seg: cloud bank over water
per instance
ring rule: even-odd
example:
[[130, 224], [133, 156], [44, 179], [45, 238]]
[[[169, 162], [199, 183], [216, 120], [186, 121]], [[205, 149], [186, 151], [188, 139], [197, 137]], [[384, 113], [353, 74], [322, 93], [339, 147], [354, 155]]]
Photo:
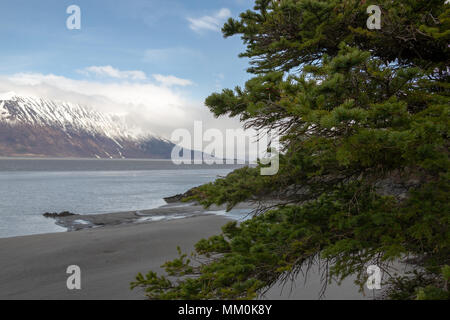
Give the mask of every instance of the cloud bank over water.
[[128, 126], [138, 133], [151, 133], [169, 139], [173, 131], [180, 128], [192, 129], [195, 121], [203, 121], [205, 130], [209, 128], [216, 128], [223, 131], [242, 127], [237, 119], [221, 118], [215, 119], [201, 100], [196, 100], [190, 97], [189, 86], [196, 86], [191, 80], [179, 78], [175, 76], [157, 74], [149, 76], [139, 70], [129, 71], [122, 71], [109, 66], [89, 67], [83, 70], [84, 79], [74, 79], [54, 74], [30, 73], [18, 73], [10, 75], [0, 75], [0, 92], [13, 91], [20, 95], [26, 95], [76, 103], [91, 107], [101, 112], [124, 117]]

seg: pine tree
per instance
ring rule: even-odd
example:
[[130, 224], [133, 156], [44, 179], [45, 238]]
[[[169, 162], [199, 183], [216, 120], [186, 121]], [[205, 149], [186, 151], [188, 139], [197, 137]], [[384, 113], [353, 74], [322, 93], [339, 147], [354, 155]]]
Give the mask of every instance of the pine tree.
[[272, 176], [261, 176], [257, 167], [240, 169], [217, 181], [197, 188], [194, 195], [187, 200], [195, 200], [205, 205], [226, 204], [230, 210], [238, 203], [249, 200], [262, 201], [270, 197], [280, 199], [280, 204], [274, 208], [264, 208], [250, 220], [240, 224], [232, 222], [223, 227], [222, 234], [198, 242], [193, 254], [202, 264], [192, 264], [188, 256], [180, 253], [180, 258], [165, 264], [169, 277], [184, 277], [177, 282], [152, 272], [139, 276], [132, 286], [143, 286], [151, 299], [204, 299], [255, 298], [280, 280], [287, 280], [314, 263], [324, 263], [327, 281], [340, 281], [355, 273], [361, 286], [366, 282], [366, 266], [374, 264], [387, 271], [392, 263], [408, 256], [417, 271], [389, 279], [388, 299], [448, 299], [450, 233], [448, 229], [450, 217], [449, 198], [449, 70], [450, 6], [442, 0], [376, 1], [382, 12], [381, 29], [369, 30], [366, 26], [368, 1], [346, 0], [257, 0], [254, 9], [242, 13], [237, 20], [230, 19], [222, 29], [226, 37], [240, 35], [247, 48], [241, 56], [250, 58], [253, 77], [243, 87], [212, 94], [205, 102], [215, 116], [238, 116], [248, 128], [282, 131], [283, 135], [279, 174]]

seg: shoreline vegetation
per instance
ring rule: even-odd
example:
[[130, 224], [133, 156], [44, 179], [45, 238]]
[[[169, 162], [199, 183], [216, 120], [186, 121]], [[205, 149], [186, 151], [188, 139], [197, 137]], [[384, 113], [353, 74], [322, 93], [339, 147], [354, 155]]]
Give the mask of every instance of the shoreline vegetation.
[[[145, 293], [139, 289], [129, 290], [129, 284], [134, 280], [133, 275], [143, 272], [150, 267], [164, 273], [163, 264], [179, 255], [176, 249], [179, 245], [187, 252], [193, 252], [196, 244], [199, 240], [218, 233], [223, 226], [234, 220], [229, 216], [217, 214], [227, 210], [227, 205], [212, 205], [207, 208], [192, 199], [200, 187], [194, 187], [183, 193], [163, 198], [167, 204], [151, 209], [95, 214], [78, 214], [67, 211], [59, 212], [47, 212], [42, 215], [53, 220], [58, 225], [67, 229], [67, 232], [40, 234], [0, 239], [0, 253], [6, 258], [10, 255], [5, 248], [14, 248], [14, 259], [37, 259], [28, 270], [32, 273], [39, 273], [47, 283], [29, 290], [14, 290], [24, 286], [23, 273], [7, 266], [0, 265], [4, 271], [0, 279], [5, 288], [0, 295], [1, 299], [145, 299]], [[359, 288], [355, 283], [356, 277], [350, 277], [339, 284], [329, 284], [324, 292], [320, 262], [316, 262], [299, 275], [285, 284], [282, 280], [257, 299], [381, 299], [382, 293]], [[61, 276], [51, 275], [55, 267], [46, 268], [48, 261], [37, 256], [41, 251], [45, 251], [47, 259], [58, 260], [62, 263], [74, 263], [79, 259], [86, 266], [92, 258], [100, 264], [106, 254], [117, 253], [116, 266], [109, 265], [108, 259], [104, 260], [102, 266], [93, 273], [87, 269], [94, 287], [78, 293], [70, 292], [57, 283], [65, 279]], [[379, 187], [379, 192], [393, 194], [401, 198], [417, 182], [413, 181], [408, 184], [397, 183], [395, 179], [386, 179]], [[263, 202], [245, 202], [234, 205], [233, 209], [247, 210], [251, 216], [263, 208], [276, 206], [275, 196], [271, 195]], [[143, 248], [135, 245], [145, 237], [149, 238], [148, 247]], [[104, 278], [105, 273], [119, 282], [110, 286]], [[61, 245], [68, 252], [78, 252], [74, 257], [61, 253]], [[117, 279], [115, 269], [119, 269], [124, 278]], [[122, 249], [112, 249], [120, 240]], [[83, 246], [90, 246], [89, 252], [84, 252]], [[404, 268], [407, 264], [399, 264], [397, 270]], [[151, 249], [155, 244], [161, 247], [157, 250]], [[146, 256], [146, 264], [142, 262], [142, 256]], [[166, 231], [163, 236], [161, 229]], [[140, 265], [139, 271], [135, 265]]]
[[[361, 288], [374, 279], [367, 270], [379, 270], [392, 275], [380, 285], [387, 289], [386, 299], [409, 300], [450, 300], [450, 242], [449, 219], [450, 163], [449, 159], [450, 53], [450, 6], [447, 1], [399, 1], [381, 0], [375, 5], [359, 0], [288, 0], [282, 1], [256, 0], [253, 8], [229, 19], [222, 27], [224, 38], [240, 37], [245, 47], [240, 56], [249, 59], [249, 80], [243, 85], [213, 93], [204, 100], [214, 117], [237, 117], [245, 128], [280, 136], [276, 175], [260, 175], [259, 168], [239, 168], [224, 178], [197, 188], [189, 199], [204, 205], [225, 205], [230, 209], [242, 202], [276, 196], [278, 205], [261, 209], [257, 215], [242, 223], [231, 222], [222, 228], [222, 233], [196, 243], [193, 260], [185, 253], [164, 265], [170, 279], [154, 270], [137, 276], [132, 286], [145, 289], [149, 299], [254, 299], [280, 281], [293, 279], [318, 261], [323, 269], [323, 284], [340, 282], [355, 275]], [[414, 264], [412, 272], [396, 274], [390, 272], [397, 262], [409, 257]], [[387, 188], [383, 194], [383, 181], [395, 179], [406, 187], [405, 192]], [[375, 6], [380, 16], [369, 16]], [[378, 20], [375, 28], [371, 19]]]
[[[367, 22], [369, 3], [358, 0], [288, 0], [284, 1], [256, 0], [254, 8], [226, 21], [222, 29], [224, 37], [240, 36], [246, 48], [239, 56], [248, 58], [250, 79], [244, 85], [211, 94], [204, 102], [213, 115], [239, 118], [245, 128], [280, 136], [276, 159], [276, 175], [262, 175], [260, 171], [265, 165], [238, 168], [224, 177], [169, 198], [166, 206], [153, 210], [94, 215], [49, 214], [60, 224], [78, 232], [0, 239], [1, 272], [0, 280], [9, 298], [37, 295], [41, 298], [54, 297], [64, 290], [64, 268], [77, 263], [85, 270], [86, 288], [71, 297], [137, 297], [160, 300], [230, 300], [280, 296], [280, 287], [311, 279], [316, 285], [304, 290], [294, 290], [297, 298], [315, 298], [339, 288], [331, 298], [358, 299], [352, 292], [376, 286], [381, 299], [406, 300], [449, 300], [450, 262], [450, 171], [449, 149], [450, 79], [450, 5], [445, 1], [403, 1], [380, 0], [376, 6], [380, 13], [378, 28], [371, 28]], [[251, 219], [240, 222], [206, 214], [215, 208], [228, 211], [250, 203], [254, 205]], [[172, 221], [158, 221], [162, 217], [172, 217]], [[133, 291], [126, 290], [126, 280]], [[387, 277], [379, 280], [380, 272]], [[405, 261], [408, 267], [399, 266]]]

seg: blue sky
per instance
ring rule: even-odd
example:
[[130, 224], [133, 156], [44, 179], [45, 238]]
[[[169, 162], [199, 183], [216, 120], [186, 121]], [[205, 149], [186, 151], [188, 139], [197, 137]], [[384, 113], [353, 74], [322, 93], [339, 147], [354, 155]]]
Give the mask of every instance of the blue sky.
[[[167, 137], [177, 128], [191, 128], [196, 120], [206, 121], [208, 127], [223, 129], [240, 126], [237, 120], [223, 119], [215, 120], [203, 104], [205, 98], [213, 92], [243, 84], [250, 77], [246, 72], [248, 61], [237, 56], [245, 49], [239, 37], [224, 39], [220, 30], [223, 23], [229, 16], [234, 17], [253, 6], [253, 0], [38, 0], [1, 0], [0, 5], [2, 16], [0, 20], [0, 92], [13, 91], [17, 93], [68, 101], [89, 105], [102, 111], [123, 116], [138, 129]], [[65, 24], [70, 14], [65, 12], [70, 5], [77, 5], [81, 10], [81, 30], [69, 30]]]
[[[238, 84], [243, 84], [248, 77], [245, 71], [248, 65], [246, 60], [236, 56], [244, 50], [241, 40], [237, 37], [224, 39], [219, 31], [208, 28], [201, 28], [202, 19], [209, 17], [222, 24], [228, 14], [234, 17], [252, 6], [251, 0], [98, 0], [42, 0], [38, 1], [20, 0], [1, 0], [0, 5], [2, 16], [0, 23], [0, 37], [2, 44], [0, 54], [0, 74], [30, 73], [53, 74], [74, 79], [84, 79], [87, 75], [79, 71], [92, 66], [110, 66], [118, 70], [139, 70], [148, 75], [156, 74], [167, 75], [191, 80], [193, 84], [188, 92], [194, 97], [202, 99], [219, 87], [233, 87]], [[73, 3], [81, 8], [81, 30], [67, 30], [65, 21], [69, 16], [65, 9]], [[199, 27], [195, 28], [195, 21], [200, 21]]]

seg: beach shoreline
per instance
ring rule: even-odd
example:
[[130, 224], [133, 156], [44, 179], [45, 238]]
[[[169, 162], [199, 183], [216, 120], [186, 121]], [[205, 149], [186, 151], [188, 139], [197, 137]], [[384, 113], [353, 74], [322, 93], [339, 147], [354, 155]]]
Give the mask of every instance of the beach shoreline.
[[[130, 284], [139, 272], [144, 274], [151, 270], [162, 274], [161, 264], [178, 257], [177, 246], [184, 252], [192, 252], [195, 244], [201, 239], [220, 233], [222, 226], [231, 221], [230, 217], [209, 213], [213, 209], [220, 210], [220, 207], [205, 210], [196, 205], [172, 204], [155, 209], [96, 215], [70, 216], [61, 218], [58, 223], [70, 226], [75, 220], [90, 219], [88, 223], [72, 232], [51, 233], [0, 239], [0, 300], [21, 299], [57, 300], [97, 300], [101, 299], [116, 300], [141, 300], [147, 298], [141, 289], [130, 290]], [[320, 273], [312, 268], [306, 283], [301, 276], [290, 286], [276, 285], [261, 299], [319, 299], [319, 293], [322, 286]], [[350, 279], [339, 286], [331, 284], [327, 291], [326, 299], [365, 299]], [[72, 265], [78, 265], [81, 270], [81, 290], [68, 290], [66, 284], [67, 278], [66, 269]], [[184, 215], [184, 217], [154, 221], [150, 220], [136, 223], [138, 219], [164, 215]]]
[[[166, 204], [153, 209], [143, 210], [135, 210], [111, 213], [91, 214], [70, 214], [52, 217], [47, 219], [54, 219], [57, 225], [67, 229], [67, 231], [78, 231], [88, 229], [129, 224], [138, 224], [138, 223], [166, 221], [191, 218], [199, 216], [218, 215], [236, 219], [244, 218], [247, 214], [233, 216], [225, 214], [226, 206], [219, 206], [213, 205], [207, 209], [200, 205], [193, 203], [188, 203], [177, 202]], [[245, 212], [249, 212], [257, 207], [253, 204], [249, 203], [243, 203], [235, 206], [234, 211], [239, 210]]]
[[[92, 228], [78, 231], [13, 237], [0, 239], [0, 299], [46, 299], [145, 299], [145, 294], [138, 289], [132, 291], [129, 284], [139, 272], [145, 273], [150, 270], [163, 271], [160, 267], [163, 263], [177, 257], [177, 246], [186, 251], [191, 251], [198, 240], [219, 233], [221, 226], [231, 220], [219, 216], [207, 215], [186, 219], [128, 224], [111, 225], [103, 228]], [[69, 265], [80, 266], [82, 278], [82, 290], [68, 290], [66, 285], [67, 277], [66, 270]]]

